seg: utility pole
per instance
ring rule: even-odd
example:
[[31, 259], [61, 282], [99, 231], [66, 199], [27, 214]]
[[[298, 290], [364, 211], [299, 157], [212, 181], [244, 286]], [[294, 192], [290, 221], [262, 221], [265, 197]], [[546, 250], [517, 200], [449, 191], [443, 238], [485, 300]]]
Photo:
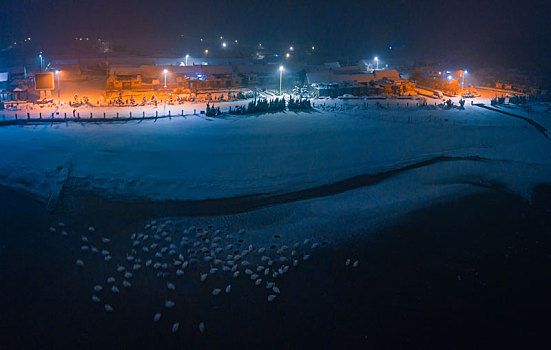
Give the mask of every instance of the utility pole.
[[279, 68], [280, 74], [279, 91], [281, 97], [282, 91], [282, 75], [284, 68], [285, 67], [281, 66]]

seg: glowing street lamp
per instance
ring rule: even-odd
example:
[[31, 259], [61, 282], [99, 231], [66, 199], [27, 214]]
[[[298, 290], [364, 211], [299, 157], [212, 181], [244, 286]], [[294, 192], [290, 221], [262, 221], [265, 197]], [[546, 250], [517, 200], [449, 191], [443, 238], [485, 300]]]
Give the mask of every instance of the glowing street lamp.
[[222, 45], [223, 48], [226, 48], [227, 45], [226, 42], [223, 42]]
[[379, 64], [379, 60], [378, 57], [375, 57], [374, 59], [376, 63], [376, 68], [378, 71], [379, 67], [378, 69]]
[[286, 53], [286, 58], [289, 59], [290, 57], [290, 53]]
[[209, 55], [208, 54], [209, 50], [207, 49], [204, 50], [205, 56]]
[[293, 46], [290, 46], [289, 50], [292, 51], [294, 50]]
[[281, 96], [282, 90], [282, 74], [284, 70], [284, 68], [282, 64], [279, 68], [280, 76], [279, 92]]
[[168, 70], [166, 69], [163, 70], [164, 76], [164, 106], [166, 110], [166, 106], [167, 88], [167, 76]]
[[57, 77], [57, 82], [58, 98], [58, 105], [60, 105], [60, 72], [59, 70], [55, 70], [55, 74]]
[[465, 74], [469, 73], [468, 72], [467, 70], [464, 70], [462, 74], [462, 78], [461, 91], [461, 97], [463, 93], [464, 82]]
[[313, 46], [311, 48], [313, 52], [315, 50], [315, 46]]
[[185, 64], [187, 67], [188, 63], [189, 54], [186, 54], [185, 59]]
[[41, 50], [39, 55], [40, 61], [40, 72], [44, 71], [43, 70], [43, 59], [42, 52]]

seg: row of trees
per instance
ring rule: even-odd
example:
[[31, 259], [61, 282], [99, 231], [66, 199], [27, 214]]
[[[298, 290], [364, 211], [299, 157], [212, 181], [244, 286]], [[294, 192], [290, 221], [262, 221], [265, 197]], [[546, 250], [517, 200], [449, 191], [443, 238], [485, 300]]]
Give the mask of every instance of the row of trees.
[[285, 110], [285, 98], [280, 99], [278, 98], [270, 100], [264, 99], [262, 98], [257, 100], [256, 99], [250, 102], [246, 108], [245, 105], [241, 106], [230, 107], [229, 112], [231, 114], [251, 114], [255, 113], [276, 112]]
[[291, 110], [296, 109], [307, 110], [312, 108], [311, 104], [309, 99], [302, 99], [298, 98], [294, 99], [291, 97], [289, 100], [288, 104], [288, 108]]
[[207, 104], [206, 111], [206, 116], [214, 116], [221, 115], [221, 112], [219, 107], [215, 107], [214, 104], [211, 108], [208, 102]]
[[306, 99], [296, 99], [290, 98], [287, 104], [285, 98], [278, 98], [269, 100], [261, 98], [257, 100], [252, 101], [246, 106], [244, 105], [231, 107], [230, 105], [229, 112], [231, 114], [249, 114], [271, 112], [275, 112], [284, 111], [287, 106], [290, 110], [295, 109], [302, 109], [304, 110], [312, 108], [311, 105], [310, 100]]

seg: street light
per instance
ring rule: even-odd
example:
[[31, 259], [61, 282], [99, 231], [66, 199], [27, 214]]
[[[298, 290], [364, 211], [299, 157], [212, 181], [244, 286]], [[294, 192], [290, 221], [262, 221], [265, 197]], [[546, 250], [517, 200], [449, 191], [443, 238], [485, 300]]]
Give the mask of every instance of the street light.
[[227, 45], [226, 42], [223, 42], [222, 45], [223, 48], [226, 48]]
[[40, 72], [42, 72], [43, 68], [43, 59], [42, 52], [41, 50], [39, 55], [40, 61]]
[[280, 82], [279, 86], [280, 84], [279, 90], [280, 96], [282, 92], [282, 75], [284, 68], [282, 64], [279, 68], [280, 76]]
[[290, 46], [289, 50], [292, 51], [294, 50], [293, 46]]
[[164, 76], [164, 106], [166, 110], [166, 106], [167, 88], [167, 76], [168, 70], [166, 69], [163, 70]]
[[462, 76], [461, 92], [461, 97], [463, 93], [464, 82], [465, 74], [467, 74], [467, 70], [464, 70]]
[[185, 64], [187, 67], [188, 63], [189, 54], [186, 54], [185, 59]]
[[208, 54], [209, 50], [207, 49], [204, 50], [205, 56], [209, 55]]
[[378, 71], [379, 67], [378, 69], [379, 61], [378, 57], [375, 57], [374, 59], [376, 62], [376, 68]]
[[311, 48], [313, 52], [315, 50], [315, 46], [313, 46]]
[[286, 58], [289, 59], [290, 57], [290, 53], [286, 53]]
[[60, 72], [61, 71], [57, 70], [56, 69], [55, 74], [57, 77], [57, 82], [58, 84], [57, 83], [58, 95], [58, 105], [60, 105]]

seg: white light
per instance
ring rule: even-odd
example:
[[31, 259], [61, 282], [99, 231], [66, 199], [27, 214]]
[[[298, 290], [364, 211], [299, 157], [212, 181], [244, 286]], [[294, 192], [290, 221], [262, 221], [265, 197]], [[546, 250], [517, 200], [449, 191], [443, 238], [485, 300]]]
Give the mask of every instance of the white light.
[[285, 68], [281, 65], [279, 68], [279, 71], [283, 71], [284, 69]]
[[290, 51], [293, 51], [294, 50], [293, 46], [290, 46], [289, 50], [290, 48]]
[[224, 39], [223, 38], [223, 36], [220, 36], [220, 40]]
[[375, 57], [374, 60], [377, 61], [378, 61], [378, 57]]
[[468, 74], [468, 71], [466, 70], [465, 69], [464, 74]]
[[311, 46], [313, 47], [310, 49], [315, 50], [315, 46]]
[[450, 75], [448, 75], [448, 80], [452, 81], [450, 80], [452, 80], [452, 76]]
[[290, 53], [286, 53], [286, 58], [289, 58], [290, 57]]
[[205, 51], [205, 54], [208, 54], [209, 50], [207, 49], [205, 49], [204, 53]]
[[223, 46], [224, 48], [227, 46], [226, 42], [223, 42], [222, 44], [222, 48]]
[[236, 40], [233, 41], [236, 43], [238, 43], [238, 41]]
[[163, 72], [165, 75], [169, 72], [168, 71], [167, 69], [164, 69]]
[[61, 72], [58, 70], [56, 70], [55, 73], [57, 75]]

